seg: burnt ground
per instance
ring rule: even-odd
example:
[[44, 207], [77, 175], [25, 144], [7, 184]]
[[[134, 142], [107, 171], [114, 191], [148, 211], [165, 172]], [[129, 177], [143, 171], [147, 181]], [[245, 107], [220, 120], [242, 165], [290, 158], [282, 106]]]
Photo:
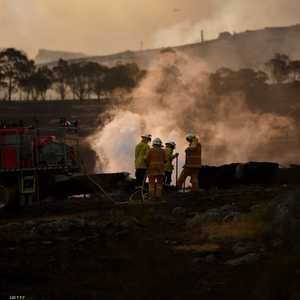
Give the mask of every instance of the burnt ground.
[[266, 225], [258, 212], [265, 209], [274, 198], [288, 191], [288, 187], [246, 187], [233, 190], [203, 192], [195, 194], [187, 193], [173, 193], [167, 196], [168, 204], [148, 205], [105, 204], [97, 197], [86, 199], [70, 199], [63, 202], [51, 202], [25, 210], [17, 215], [1, 215], [0, 226], [0, 280], [3, 297], [7, 300], [11, 296], [25, 296], [25, 299], [142, 299], [146, 300], [155, 299], [271, 299], [300, 299], [300, 254], [282, 239], [270, 236], [265, 229]]

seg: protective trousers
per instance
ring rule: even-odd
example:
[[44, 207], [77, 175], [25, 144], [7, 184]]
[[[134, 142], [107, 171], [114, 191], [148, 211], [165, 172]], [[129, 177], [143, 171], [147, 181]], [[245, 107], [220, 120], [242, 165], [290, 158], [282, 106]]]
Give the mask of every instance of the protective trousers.
[[163, 175], [158, 175], [154, 176], [150, 175], [149, 177], [148, 175], [149, 181], [149, 192], [150, 198], [161, 198], [162, 194], [163, 187], [164, 177]]
[[199, 177], [198, 179], [199, 174], [199, 170], [198, 168], [194, 168], [184, 167], [179, 177], [177, 187], [179, 188], [183, 187], [182, 186], [185, 182], [187, 177], [191, 177], [192, 191], [198, 191], [199, 187]]
[[167, 172], [166, 170], [165, 175], [165, 184], [167, 185], [171, 185], [172, 179], [172, 172]]
[[136, 185], [137, 187], [141, 187], [143, 184], [145, 180], [146, 176], [146, 169], [138, 168], [140, 169], [136, 169], [136, 174], [135, 172], [136, 180]]

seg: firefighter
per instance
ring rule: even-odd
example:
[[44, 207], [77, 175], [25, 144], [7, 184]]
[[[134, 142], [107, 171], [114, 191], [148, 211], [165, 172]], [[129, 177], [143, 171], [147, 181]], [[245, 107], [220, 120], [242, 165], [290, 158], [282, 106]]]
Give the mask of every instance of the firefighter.
[[165, 180], [164, 182], [166, 185], [170, 185], [172, 181], [172, 173], [174, 169], [173, 162], [172, 164], [173, 160], [179, 156], [179, 153], [175, 153], [174, 155], [174, 151], [176, 147], [176, 143], [173, 141], [165, 143], [166, 149], [165, 147], [167, 162], [166, 160], [165, 169]]
[[153, 140], [152, 147], [149, 152], [147, 158], [147, 173], [149, 180], [149, 191], [150, 199], [160, 199], [162, 195], [163, 185], [164, 181], [166, 157], [166, 153], [162, 146], [162, 141], [158, 138]]
[[139, 187], [143, 186], [146, 176], [146, 172], [147, 168], [146, 161], [147, 156], [150, 149], [149, 143], [150, 143], [152, 138], [151, 134], [145, 134], [141, 136], [142, 140], [136, 145], [135, 150], [135, 164], [136, 174], [135, 172], [136, 180], [136, 186]]
[[177, 187], [180, 189], [185, 182], [187, 177], [191, 177], [192, 191], [198, 191], [199, 187], [199, 181], [198, 177], [199, 173], [199, 168], [201, 167], [202, 161], [202, 148], [200, 143], [197, 137], [193, 134], [187, 134], [186, 139], [189, 144], [185, 151], [186, 153], [186, 159], [185, 164], [181, 173], [178, 180]]

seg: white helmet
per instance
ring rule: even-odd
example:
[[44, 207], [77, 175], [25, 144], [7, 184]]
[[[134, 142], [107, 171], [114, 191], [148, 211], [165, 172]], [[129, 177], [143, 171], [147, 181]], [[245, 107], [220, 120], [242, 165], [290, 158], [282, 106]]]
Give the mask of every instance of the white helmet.
[[176, 147], [176, 143], [174, 141], [170, 141], [165, 143], [166, 145], [170, 145], [175, 148]]
[[196, 136], [193, 134], [192, 133], [188, 133], [185, 138], [186, 138], [187, 141], [189, 141], [193, 140]]
[[151, 141], [152, 137], [152, 135], [150, 134], [144, 134], [140, 137], [145, 138]]
[[161, 146], [162, 144], [162, 142], [160, 138], [155, 138], [152, 143], [152, 145]]

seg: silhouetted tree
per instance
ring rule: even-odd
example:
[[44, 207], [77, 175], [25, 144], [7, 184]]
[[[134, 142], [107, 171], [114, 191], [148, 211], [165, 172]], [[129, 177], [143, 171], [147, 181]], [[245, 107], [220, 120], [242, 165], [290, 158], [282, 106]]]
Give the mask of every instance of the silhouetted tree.
[[18, 87], [22, 90], [20, 91], [24, 91], [26, 96], [26, 100], [30, 100], [29, 99], [32, 95], [34, 87], [33, 88], [32, 80], [31, 80], [34, 73], [35, 73], [36, 67], [34, 63], [34, 61], [30, 60], [27, 65], [23, 65], [22, 71], [18, 79]]
[[277, 52], [273, 58], [266, 63], [266, 65], [270, 72], [274, 81], [277, 83], [281, 84], [285, 82], [288, 79], [290, 68], [289, 69], [290, 60], [288, 56], [284, 54], [278, 54]]
[[109, 69], [109, 68], [105, 66], [99, 65], [99, 68], [97, 74], [93, 81], [93, 91], [99, 101], [101, 94], [107, 92], [105, 84], [106, 77], [108, 73]]
[[295, 82], [296, 81], [300, 81], [300, 61], [298, 60], [294, 60], [296, 61], [291, 61], [289, 65], [289, 71], [290, 79]]
[[235, 80], [235, 84], [233, 84], [233, 88], [236, 89], [252, 89], [256, 88], [256, 89], [265, 84], [267, 83], [268, 77], [266, 73], [262, 71], [256, 71], [252, 69], [248, 68], [244, 69], [241, 69], [238, 71], [234, 73]]
[[26, 98], [28, 101], [30, 97], [33, 100], [37, 100], [39, 99], [46, 100], [46, 95], [47, 91], [51, 88], [53, 82], [53, 78], [52, 71], [46, 66], [44, 66], [37, 69], [33, 69], [32, 73], [29, 74], [20, 81], [20, 86], [22, 89], [26, 94]]
[[91, 97], [92, 93], [94, 93], [95, 89], [95, 83], [102, 78], [104, 68], [97, 63], [93, 62], [80, 62], [78, 63], [74, 63], [69, 65], [68, 71], [67, 82], [73, 94], [74, 98], [81, 100]]
[[211, 90], [212, 90], [218, 94], [223, 94], [228, 92], [239, 91], [243, 91], [247, 93], [255, 89], [259, 89], [263, 87], [266, 83], [268, 79], [267, 74], [262, 71], [256, 71], [252, 69], [248, 68], [237, 70], [239, 71], [234, 71], [228, 68], [222, 68], [211, 74], [210, 77]]
[[87, 97], [89, 100], [91, 97], [92, 93], [95, 93], [95, 86], [97, 82], [105, 81], [104, 80], [105, 76], [106, 68], [97, 63], [93, 62], [87, 62], [87, 63], [83, 65], [82, 70], [85, 80], [85, 86]]
[[12, 99], [12, 94], [16, 89], [21, 78], [22, 78], [24, 70], [28, 69], [26, 66], [31, 63], [24, 52], [17, 50], [13, 48], [8, 48], [0, 51], [0, 66], [3, 77], [7, 87], [7, 97], [9, 101]]
[[104, 83], [105, 89], [108, 91], [112, 91], [117, 88], [126, 89], [124, 90], [129, 90], [135, 87], [139, 81], [144, 75], [144, 71], [141, 71], [136, 63], [131, 63], [127, 64], [119, 64], [115, 66], [108, 70], [107, 75], [105, 78]]
[[145, 74], [145, 71], [139, 69], [138, 65], [134, 63], [126, 64], [118, 64], [111, 68], [99, 64], [95, 62], [81, 62], [69, 63], [60, 59], [57, 66], [53, 68], [55, 83], [55, 89], [60, 95], [61, 99], [65, 98], [67, 86], [73, 94], [73, 99], [77, 99], [82, 100], [91, 98], [95, 95], [100, 100], [101, 93], [110, 92], [118, 88], [128, 90], [136, 86], [137, 84]]
[[232, 79], [234, 75], [234, 71], [226, 67], [218, 69], [215, 73], [210, 74], [210, 89], [214, 92], [218, 94], [221, 94], [227, 92], [227, 91], [232, 89]]
[[[1, 92], [3, 91], [2, 88], [6, 89], [7, 85], [6, 81], [5, 83], [5, 79], [4, 70], [3, 72], [1, 65], [0, 68], [0, 84]], [[6, 98], [6, 94], [5, 93], [1, 93], [1, 100], [5, 99]]]
[[36, 72], [32, 75], [32, 80], [34, 92], [34, 99], [37, 99], [46, 100], [46, 96], [47, 92], [51, 87], [53, 83], [53, 75], [52, 70], [47, 67], [48, 66], [44, 66], [39, 68], [38, 68]]
[[55, 91], [59, 94], [61, 100], [65, 100], [67, 94], [68, 88], [69, 65], [67, 61], [62, 59], [60, 59], [57, 64], [53, 69], [53, 73], [54, 87]]
[[84, 77], [82, 73], [82, 67], [83, 63], [72, 63], [70, 64], [69, 64], [67, 80], [67, 83], [73, 95], [73, 99], [78, 99], [82, 100], [84, 98], [85, 94], [85, 88]]

